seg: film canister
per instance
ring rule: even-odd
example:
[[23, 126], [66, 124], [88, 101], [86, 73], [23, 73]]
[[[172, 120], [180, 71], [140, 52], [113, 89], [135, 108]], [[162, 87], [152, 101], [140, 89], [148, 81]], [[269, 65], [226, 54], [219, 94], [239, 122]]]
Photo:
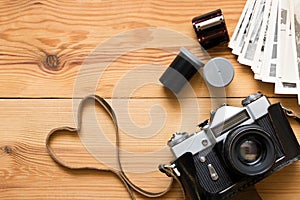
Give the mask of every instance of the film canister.
[[192, 19], [192, 24], [200, 44], [204, 49], [207, 49], [217, 45], [223, 42], [229, 42], [229, 37], [224, 17], [221, 10], [219, 9], [214, 11], [213, 11], [200, 16], [196, 17]]
[[190, 80], [195, 73], [197, 73], [200, 68], [204, 66], [204, 63], [198, 58], [184, 47], [180, 47], [180, 52], [160, 78], [159, 80], [165, 87], [169, 88], [172, 92], [177, 93], [181, 90], [186, 83]]
[[184, 86], [193, 76], [201, 68], [203, 68], [203, 79], [210, 85], [218, 88], [227, 86], [233, 79], [234, 75], [234, 69], [232, 64], [228, 60], [224, 58], [218, 57], [211, 59], [205, 64], [198, 58], [193, 54], [185, 48], [181, 47], [179, 53], [171, 64], [162, 75], [159, 80], [164, 86], [168, 88], [173, 92], [177, 94]]

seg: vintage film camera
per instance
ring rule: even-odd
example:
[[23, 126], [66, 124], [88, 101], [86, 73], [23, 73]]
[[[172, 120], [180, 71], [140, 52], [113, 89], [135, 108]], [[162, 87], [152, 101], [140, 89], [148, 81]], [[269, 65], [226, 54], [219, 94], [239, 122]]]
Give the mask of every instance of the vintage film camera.
[[163, 168], [167, 169], [173, 173], [180, 181], [186, 193], [187, 198], [195, 200], [220, 199], [229, 199], [239, 192], [251, 186], [282, 168], [300, 159], [300, 148], [296, 138], [283, 110], [282, 106], [278, 103], [271, 105], [267, 98], [260, 93], [256, 93], [248, 97], [242, 101], [243, 107], [236, 107], [224, 105], [211, 114], [210, 123], [201, 123], [201, 131], [192, 134], [182, 133], [175, 133], [168, 143], [170, 149], [175, 157], [175, 160], [171, 162], [171, 165], [163, 165]]

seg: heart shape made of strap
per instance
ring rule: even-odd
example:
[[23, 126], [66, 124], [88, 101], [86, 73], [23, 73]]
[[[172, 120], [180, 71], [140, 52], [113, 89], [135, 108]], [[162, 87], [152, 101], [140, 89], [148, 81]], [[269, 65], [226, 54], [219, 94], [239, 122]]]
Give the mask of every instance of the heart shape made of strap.
[[[106, 172], [110, 172], [114, 174], [121, 180], [130, 196], [134, 200], [136, 199], [133, 193], [135, 191], [147, 197], [160, 197], [170, 191], [174, 181], [174, 179], [181, 185], [176, 176], [171, 173], [171, 180], [167, 188], [162, 191], [158, 192], [151, 192], [147, 191], [136, 185], [127, 177], [122, 167], [120, 155], [120, 143], [119, 130], [116, 116], [114, 111], [110, 105], [101, 97], [97, 95], [89, 95], [82, 100], [79, 105], [78, 111], [78, 115], [77, 128], [69, 127], [66, 126], [53, 129], [48, 133], [46, 140], [46, 146], [48, 153], [53, 160], [59, 165], [71, 170], [92, 170]], [[64, 133], [74, 135], [78, 135], [81, 129], [82, 125], [82, 113], [83, 109], [86, 104], [86, 102], [91, 100], [95, 101], [95, 105], [102, 106], [110, 117], [114, 125], [115, 130], [116, 144], [116, 149], [117, 161], [118, 169], [108, 168], [102, 168], [86, 166], [85, 167], [79, 166], [81, 167], [69, 165], [65, 162], [56, 154], [51, 145], [54, 136]], [[181, 188], [184, 194], [182, 187]]]

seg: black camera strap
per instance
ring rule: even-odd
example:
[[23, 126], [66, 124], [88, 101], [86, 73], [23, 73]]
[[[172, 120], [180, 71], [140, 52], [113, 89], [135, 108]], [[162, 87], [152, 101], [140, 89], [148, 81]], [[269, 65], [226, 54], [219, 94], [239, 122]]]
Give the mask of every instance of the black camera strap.
[[[46, 147], [51, 158], [59, 165], [71, 170], [89, 170], [105, 172], [110, 172], [114, 174], [121, 180], [129, 194], [132, 200], [136, 199], [133, 192], [134, 191], [143, 195], [147, 197], [161, 197], [166, 193], [171, 190], [174, 180], [175, 180], [179, 183], [184, 195], [184, 190], [176, 176], [170, 173], [171, 178], [168, 187], [164, 190], [160, 192], [153, 192], [147, 191], [136, 185], [127, 177], [122, 167], [120, 155], [120, 141], [118, 125], [117, 120], [115, 113], [111, 107], [104, 99], [99, 96], [95, 95], [91, 95], [84, 98], [81, 102], [79, 106], [78, 115], [78, 123], [77, 128], [67, 127], [61, 127], [51, 130], [47, 136], [46, 141]], [[55, 152], [51, 146], [52, 141], [54, 137], [60, 134], [69, 134], [78, 135], [80, 131], [81, 127], [82, 120], [81, 116], [85, 103], [89, 100], [93, 100], [97, 105], [102, 106], [109, 115], [113, 122], [115, 128], [116, 140], [116, 150], [118, 169], [112, 169], [92, 167], [83, 167], [73, 166], [68, 164], [61, 159], [59, 157]]]

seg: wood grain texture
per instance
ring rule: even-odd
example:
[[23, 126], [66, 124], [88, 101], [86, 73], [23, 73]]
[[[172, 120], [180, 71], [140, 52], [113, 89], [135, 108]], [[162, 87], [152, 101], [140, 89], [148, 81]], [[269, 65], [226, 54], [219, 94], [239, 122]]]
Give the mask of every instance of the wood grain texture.
[[[61, 126], [68, 126], [75, 127], [72, 105], [72, 100], [47, 100], [43, 99], [37, 100], [27, 99], [23, 100], [0, 100], [0, 107], [1, 126], [0, 133], [1, 138], [0, 143], [0, 199], [130, 199], [121, 183], [112, 173], [100, 173], [93, 171], [77, 171], [67, 170], [54, 163], [46, 152], [45, 143], [45, 137], [51, 129]], [[164, 129], [156, 135], [146, 138], [135, 137], [127, 135], [121, 132], [121, 146], [123, 150], [130, 152], [143, 153], [156, 150], [165, 146], [167, 140], [178, 126], [181, 116], [174, 112], [173, 103], [166, 99], [139, 99], [133, 100], [131, 113], [134, 121], [139, 124], [139, 117], [134, 117], [149, 114], [145, 107], [159, 103], [164, 106], [168, 118], [172, 119], [173, 123], [166, 123]], [[300, 165], [296, 163], [271, 176], [258, 184], [258, 189], [265, 200], [272, 199], [297, 199], [299, 195], [299, 183]], [[56, 138], [53, 142], [54, 149], [61, 158], [71, 165], [81, 166], [112, 167], [102, 162], [106, 155], [111, 155], [102, 148], [101, 160], [96, 160], [85, 148], [86, 143], [82, 143], [78, 137], [61, 136]], [[124, 156], [122, 160], [125, 170], [129, 171], [130, 178], [137, 184], [149, 190], [157, 191], [167, 186], [169, 179], [156, 170], [143, 173], [135, 173], [129, 164], [131, 157]], [[105, 135], [114, 143], [114, 130], [110, 120], [101, 109], [96, 109], [98, 122], [105, 126]], [[149, 164], [157, 164], [154, 158], [135, 160], [134, 170], [138, 171], [144, 168]], [[198, 99], [202, 105], [200, 118], [205, 119], [208, 115], [210, 99]], [[166, 195], [163, 199], [182, 199], [178, 185], [175, 185], [171, 192]], [[274, 103], [281, 100], [284, 105], [288, 105], [300, 113], [300, 108], [290, 99], [271, 99]], [[295, 121], [291, 120], [292, 125], [299, 140], [300, 127]], [[90, 127], [96, 124], [88, 119], [88, 112], [84, 113], [84, 122]], [[229, 99], [228, 103], [235, 106], [239, 105], [241, 99]], [[85, 132], [91, 137], [97, 138], [97, 133]], [[165, 155], [157, 154], [155, 156], [164, 158]], [[137, 195], [138, 199], [146, 198]]]
[[[117, 111], [117, 117], [122, 126], [121, 131], [122, 163], [132, 181], [147, 190], [157, 191], [167, 186], [169, 179], [155, 169], [158, 163], [170, 161], [168, 151], [159, 151], [165, 149], [167, 141], [173, 133], [180, 130], [192, 132], [196, 124], [206, 118], [213, 107], [209, 91], [201, 76], [197, 74], [191, 81], [199, 108], [199, 113], [195, 113], [194, 104], [181, 111], [181, 104], [171, 92], [165, 89], [157, 82], [158, 78], [174, 59], [179, 48], [176, 41], [171, 52], [157, 47], [137, 48], [133, 51], [129, 51], [115, 57], [128, 41], [122, 41], [119, 36], [127, 31], [152, 28], [163, 29], [182, 34], [197, 46], [197, 42], [191, 24], [191, 18], [216, 9], [221, 8], [225, 16], [228, 30], [231, 36], [246, 0], [187, 0], [180, 2], [176, 0], [38, 0], [0, 0], [0, 154], [0, 199], [129, 199], [127, 192], [119, 180], [112, 173], [99, 173], [92, 171], [75, 171], [64, 169], [53, 162], [46, 151], [45, 142], [46, 135], [51, 129], [62, 126], [76, 127], [76, 105], [72, 99], [94, 93], [105, 97]], [[91, 104], [83, 116], [85, 126], [79, 138], [63, 136], [55, 138], [53, 145], [58, 155], [72, 165], [81, 166], [115, 167], [114, 143], [115, 133], [109, 117], [100, 109], [96, 109], [96, 119], [90, 118], [94, 108]], [[284, 106], [291, 108], [300, 113], [296, 95], [274, 95], [274, 85], [254, 80], [251, 69], [237, 63], [236, 58], [226, 46], [220, 46], [208, 51], [211, 57], [223, 56], [233, 63], [236, 75], [233, 81], [225, 90], [226, 102], [239, 107], [241, 99], [258, 90], [269, 96], [272, 102], [282, 102]], [[299, 184], [300, 166], [297, 162], [259, 183], [257, 187], [264, 200], [300, 199]], [[183, 199], [179, 188], [177, 184], [163, 199]], [[109, 40], [117, 41], [103, 54], [95, 51]], [[97, 141], [99, 132], [94, 131], [100, 123], [108, 143]], [[130, 126], [125, 126], [129, 119], [137, 126], [149, 131], [131, 132]], [[295, 121], [290, 120], [299, 141], [300, 126]], [[103, 73], [99, 75], [99, 62], [109, 63]], [[188, 123], [183, 123], [182, 115], [191, 118]], [[157, 129], [154, 135], [148, 128], [152, 125]], [[129, 114], [125, 115], [127, 111], [120, 109], [125, 104]], [[147, 199], [137, 194], [137, 199]], [[95, 142], [88, 144], [85, 139]], [[92, 152], [88, 145], [95, 147]], [[150, 157], [151, 151], [156, 153]], [[89, 67], [84, 67], [87, 62]]]
[[[149, 1], [140, 0], [130, 1], [125, 0], [117, 1], [97, 0], [85, 1], [31, 1], [27, 0], [17, 1], [9, 1], [1, 0], [0, 5], [0, 63], [1, 67], [0, 74], [0, 97], [72, 97], [75, 83], [82, 64], [97, 47], [107, 40], [119, 34], [133, 29], [154, 27], [168, 29], [185, 35], [197, 44], [194, 32], [191, 25], [191, 19], [196, 16], [220, 7], [225, 15], [229, 33], [232, 34], [245, 2], [244, 0], [230, 0], [220, 1], [216, 0], [208, 1], [192, 0], [180, 2], [172, 0], [164, 1], [153, 0]], [[110, 97], [112, 92], [121, 76], [136, 66], [152, 63], [161, 64], [165, 70], [176, 55], [170, 54], [159, 54], [155, 50], [152, 54], [128, 52], [113, 63], [106, 71], [106, 76], [102, 77], [102, 81], [96, 88], [96, 92], [102, 96]], [[229, 49], [224, 47], [220, 47], [208, 52], [212, 57], [221, 56], [228, 58], [234, 65], [236, 72], [235, 80], [226, 90], [226, 96], [247, 96], [251, 91], [262, 90], [266, 94], [273, 96], [273, 85], [254, 80], [252, 72], [248, 67], [239, 65]], [[202, 79], [198, 77], [192, 83], [198, 96], [204, 97], [210, 96]], [[146, 91], [139, 91], [133, 95], [137, 97], [165, 96], [161, 89], [153, 88]], [[82, 75], [86, 77], [83, 84], [88, 84], [91, 73], [96, 69], [92, 69]], [[109, 53], [103, 59], [113, 57]], [[113, 45], [112, 49], [118, 47]]]

